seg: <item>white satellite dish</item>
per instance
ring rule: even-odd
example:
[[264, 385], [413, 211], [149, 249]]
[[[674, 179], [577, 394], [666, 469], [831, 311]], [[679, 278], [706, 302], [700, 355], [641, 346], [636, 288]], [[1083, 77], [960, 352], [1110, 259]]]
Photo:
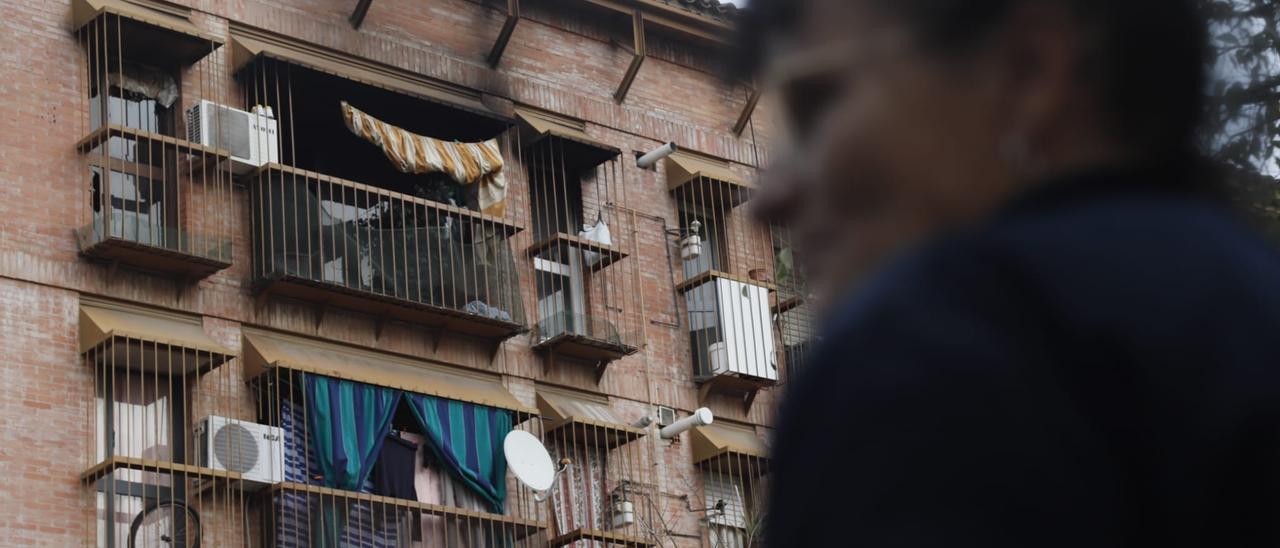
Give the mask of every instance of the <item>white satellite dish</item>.
[[556, 469], [550, 455], [538, 438], [527, 432], [513, 429], [504, 439], [504, 452], [508, 467], [518, 480], [538, 493], [545, 493], [551, 490], [559, 473]]

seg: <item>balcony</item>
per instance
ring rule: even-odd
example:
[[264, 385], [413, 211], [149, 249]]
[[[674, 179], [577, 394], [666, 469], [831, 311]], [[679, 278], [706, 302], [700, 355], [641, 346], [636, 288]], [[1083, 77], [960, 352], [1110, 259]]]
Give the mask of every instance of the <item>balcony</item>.
[[627, 424], [613, 409], [607, 395], [539, 384], [537, 388], [537, 404], [543, 420], [544, 438], [555, 458], [568, 458], [576, 468], [560, 479], [551, 501], [554, 528], [549, 546], [653, 546], [655, 539], [641, 523], [652, 518], [646, 505], [654, 491], [649, 466], [644, 465], [647, 448], [644, 443], [633, 443], [647, 434], [645, 430]]
[[515, 263], [507, 239], [523, 229], [498, 217], [289, 166], [268, 163], [250, 177], [253, 242], [253, 274], [260, 303], [270, 296], [290, 297], [323, 306], [335, 306], [369, 314], [382, 319], [395, 319], [499, 341], [527, 330]]
[[638, 334], [621, 332], [615, 323], [605, 318], [600, 317], [561, 311], [543, 318], [534, 328], [534, 349], [591, 362], [597, 363], [597, 381], [607, 363], [638, 352]]
[[816, 321], [805, 274], [795, 255], [790, 231], [786, 226], [771, 226], [776, 280], [779, 287], [772, 310], [777, 324], [787, 382], [791, 381], [803, 369], [803, 365], [811, 356], [817, 338]]
[[[539, 436], [538, 410], [525, 407], [502, 385], [502, 376], [389, 354], [370, 348], [251, 328], [242, 333], [244, 375], [257, 399], [261, 421], [279, 429], [280, 476], [263, 490], [263, 535], [273, 540], [261, 545], [318, 546], [408, 546], [413, 539], [425, 546], [545, 546], [546, 515], [531, 492], [504, 469], [503, 441], [510, 430], [521, 429]], [[363, 454], [370, 465], [357, 476], [331, 464], [342, 455]], [[359, 417], [374, 416], [382, 431], [367, 435], [356, 426]], [[409, 478], [410, 488], [388, 477]], [[320, 394], [349, 394], [350, 398], [329, 398]], [[321, 441], [321, 432], [333, 434]]]
[[535, 243], [525, 251], [534, 265], [538, 319], [533, 338], [533, 348], [543, 354], [548, 372], [556, 366], [559, 357], [592, 365], [595, 381], [599, 384], [609, 363], [637, 352], [641, 342], [636, 267], [625, 252], [636, 233], [634, 216], [628, 215], [620, 188], [622, 168], [617, 147], [598, 142], [586, 132], [587, 123], [549, 112], [517, 108], [523, 142], [520, 162], [526, 169], [530, 191], [530, 206]]
[[585, 266], [592, 273], [597, 272], [627, 257], [625, 253], [614, 246], [592, 241], [583, 237], [561, 233], [557, 233], [534, 244], [527, 252], [530, 257], [539, 258], [558, 263], [568, 263], [570, 254], [578, 252], [587, 254], [588, 259]]
[[221, 43], [205, 36], [182, 16], [149, 12], [145, 8], [111, 0], [77, 0], [76, 12], [78, 32], [87, 54], [83, 75], [87, 83], [87, 125], [92, 131], [74, 145], [85, 164], [83, 179], [89, 204], [73, 232], [82, 255], [108, 264], [112, 274], [122, 265], [170, 276], [181, 282], [192, 282], [229, 267], [232, 260], [231, 235], [232, 182], [228, 152], [176, 137], [185, 134], [184, 108], [201, 99], [194, 91], [208, 91], [218, 69], [211, 53]]

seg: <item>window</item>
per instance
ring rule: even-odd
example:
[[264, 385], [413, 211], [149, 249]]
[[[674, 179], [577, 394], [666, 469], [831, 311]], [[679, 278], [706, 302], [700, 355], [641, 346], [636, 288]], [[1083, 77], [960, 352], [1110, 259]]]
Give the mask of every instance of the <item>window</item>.
[[536, 282], [538, 299], [537, 303], [539, 336], [544, 339], [563, 333], [580, 333], [585, 327], [582, 317], [584, 303], [580, 262], [575, 253], [566, 264], [539, 258], [534, 259], [537, 276]]
[[[94, 227], [100, 227], [97, 238], [111, 237], [162, 248], [172, 246], [169, 234], [176, 223], [175, 207], [170, 202], [176, 193], [178, 154], [167, 154], [166, 148], [152, 146], [132, 134], [121, 133], [111, 136], [90, 153], [91, 193]], [[174, 111], [180, 104], [177, 78], [167, 71], [134, 63], [125, 63], [122, 71], [109, 73], [96, 80], [89, 92], [90, 126], [93, 131], [108, 125], [161, 135], [173, 135], [176, 126]], [[109, 186], [103, 183], [104, 174], [109, 174]]]
[[[358, 500], [355, 492], [346, 500], [331, 497], [323, 499], [296, 491], [285, 491], [276, 497], [272, 520], [276, 546], [309, 546], [321, 543], [316, 525], [326, 506], [336, 503], [343, 525], [335, 532], [341, 545], [359, 547], [404, 546], [503, 545], [494, 526], [473, 521], [416, 512], [407, 507], [391, 507]], [[427, 440], [406, 404], [401, 402], [394, 412], [392, 428], [375, 459], [371, 473], [357, 492], [485, 513], [492, 510], [474, 491], [452, 475], [427, 445]], [[285, 440], [285, 481], [297, 484], [325, 485], [308, 428], [308, 411], [302, 395], [296, 394], [281, 401], [279, 416]]]
[[763, 490], [757, 489], [751, 480], [743, 476], [727, 474], [711, 470], [704, 470], [703, 476], [704, 486], [704, 499], [707, 516], [708, 535], [711, 548], [752, 548], [760, 546], [762, 541], [763, 505], [756, 498]]
[[[125, 370], [106, 370], [107, 377], [97, 384], [95, 402], [96, 462], [102, 462], [111, 457], [130, 457], [155, 462], [185, 462], [182, 454], [185, 447], [185, 406], [180, 404], [181, 391], [173, 398], [170, 379], [152, 378]], [[127, 546], [128, 531], [135, 516], [141, 512], [147, 502], [182, 496], [182, 487], [174, 482], [170, 473], [132, 469], [119, 469], [97, 484], [96, 497], [98, 539], [113, 537], [117, 546]]]
[[722, 345], [724, 341], [724, 333], [720, 324], [721, 312], [718, 301], [717, 285], [714, 280], [686, 290], [685, 297], [689, 320], [688, 328], [690, 337], [695, 370], [699, 375], [706, 375], [712, 372], [711, 356], [714, 345]]
[[746, 513], [745, 509], [744, 486], [737, 477], [714, 474], [708, 471], [704, 476], [704, 485], [705, 503], [708, 510], [708, 521], [712, 546], [738, 548], [745, 545]]
[[449, 205], [480, 210], [475, 185], [462, 186], [443, 174], [403, 173], [390, 161], [381, 149], [355, 134], [346, 125], [341, 105], [345, 102], [369, 116], [412, 133], [446, 141], [479, 142], [500, 135], [507, 128], [502, 122], [446, 106], [289, 63], [264, 59], [251, 66], [246, 93], [246, 105], [266, 105], [271, 107], [279, 123], [280, 162], [291, 166]]
[[799, 257], [793, 246], [790, 230], [777, 225], [771, 227], [772, 243], [775, 264], [774, 268], [775, 282], [786, 296], [805, 293], [806, 279], [803, 271], [800, 267]]
[[554, 463], [565, 457], [573, 463], [559, 479], [559, 484], [552, 493], [553, 513], [557, 532], [561, 534], [579, 529], [609, 530], [612, 526], [612, 520], [609, 494], [607, 490], [607, 452], [603, 447], [582, 443], [569, 443], [564, 440], [558, 440], [548, 446]]
[[257, 403], [260, 422], [279, 427], [282, 440], [282, 481], [275, 485], [263, 513], [265, 538], [274, 539], [273, 546], [315, 546], [329, 539], [343, 546], [406, 546], [418, 541], [427, 546], [510, 546], [529, 536], [526, 518], [533, 511], [527, 503], [529, 492], [507, 474], [501, 460], [504, 437], [533, 418], [503, 386], [498, 377], [351, 346], [278, 333], [249, 330], [241, 335], [246, 360], [244, 370]]
[[[91, 129], [95, 130], [105, 125], [118, 125], [142, 131], [164, 135], [173, 135], [175, 130], [175, 111], [180, 104], [180, 88], [176, 71], [170, 71], [138, 63], [126, 62], [121, 71], [111, 71], [95, 79], [90, 88], [90, 115]], [[119, 147], [113, 146], [112, 154], [123, 159], [133, 159], [123, 155], [128, 143], [120, 142]], [[106, 94], [101, 93], [103, 88], [108, 89]], [[108, 114], [104, 119], [103, 110]]]
[[[572, 160], [567, 165], [561, 140], [553, 137], [544, 139], [526, 151], [530, 183], [531, 212], [535, 241], [543, 241], [561, 234], [577, 235], [583, 223], [582, 182]], [[580, 249], [565, 247], [534, 259], [538, 297], [538, 336], [544, 340], [563, 333], [586, 333], [583, 257]]]
[[781, 337], [784, 361], [788, 378], [794, 378], [811, 352], [814, 333], [813, 313], [808, 298], [807, 283], [797, 255], [792, 244], [790, 229], [774, 225], [771, 229], [775, 262], [775, 279], [778, 286], [777, 303], [774, 307], [775, 318]]
[[[169, 228], [167, 220], [171, 220], [174, 216], [166, 215], [165, 184], [150, 178], [114, 170], [105, 170], [99, 166], [91, 166], [92, 184], [91, 189], [95, 218], [100, 224], [104, 215], [111, 217], [110, 236], [153, 246], [164, 247]], [[111, 181], [109, 194], [102, 189], [102, 177], [104, 172], [109, 173]], [[108, 195], [110, 212], [103, 213], [101, 200], [103, 195]]]

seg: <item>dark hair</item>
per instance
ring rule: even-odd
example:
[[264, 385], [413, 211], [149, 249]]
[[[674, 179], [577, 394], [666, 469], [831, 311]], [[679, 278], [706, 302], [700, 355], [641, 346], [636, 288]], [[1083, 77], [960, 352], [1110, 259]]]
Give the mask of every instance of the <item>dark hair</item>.
[[[1204, 100], [1205, 62], [1208, 32], [1194, 0], [1052, 0], [1070, 9], [1090, 35], [1084, 77], [1095, 83], [1113, 131], [1158, 158], [1185, 156], [1194, 150]], [[923, 45], [937, 52], [964, 52], [995, 30], [1014, 6], [1031, 0], [866, 0], [887, 15], [899, 18], [912, 28]], [[754, 72], [760, 67], [769, 44], [794, 32], [814, 0], [752, 0], [740, 21], [741, 51], [739, 70]]]

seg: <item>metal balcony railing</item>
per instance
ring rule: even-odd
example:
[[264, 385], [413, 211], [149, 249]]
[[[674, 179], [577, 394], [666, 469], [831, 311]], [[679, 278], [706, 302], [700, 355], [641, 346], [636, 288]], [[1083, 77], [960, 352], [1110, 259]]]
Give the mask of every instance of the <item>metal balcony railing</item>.
[[633, 353], [639, 343], [639, 333], [620, 331], [616, 323], [604, 317], [561, 311], [543, 317], [536, 325], [533, 332], [535, 344], [544, 344], [558, 337], [579, 337], [613, 347], [626, 354]]
[[379, 315], [387, 315], [484, 336], [505, 337], [524, 331], [525, 320], [516, 265], [507, 238], [522, 229], [497, 217], [288, 166], [270, 164], [255, 172], [251, 184], [254, 277], [263, 291], [278, 292], [310, 300], [336, 304]]

